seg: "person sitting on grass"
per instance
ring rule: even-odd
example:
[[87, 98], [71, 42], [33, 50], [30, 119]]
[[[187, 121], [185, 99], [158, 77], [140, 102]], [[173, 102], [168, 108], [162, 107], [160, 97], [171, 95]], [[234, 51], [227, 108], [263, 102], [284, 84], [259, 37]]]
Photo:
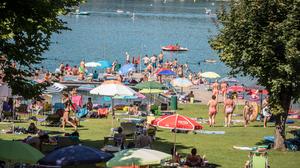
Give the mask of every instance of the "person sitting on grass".
[[39, 129], [38, 129], [34, 123], [30, 123], [30, 124], [27, 130], [27, 133], [32, 134], [37, 134]]
[[113, 138], [115, 145], [116, 146], [122, 148], [120, 149], [124, 149], [124, 145], [126, 140], [126, 136], [123, 134], [123, 130], [122, 127], [118, 127], [117, 132], [119, 133], [114, 134], [114, 138]]
[[177, 151], [176, 152], [176, 148], [172, 147], [174, 148], [171, 148], [172, 161], [173, 163], [177, 163], [180, 164], [181, 160], [180, 162], [181, 157]]
[[147, 130], [145, 130], [139, 135], [138, 135], [135, 141], [135, 147], [138, 148], [146, 148], [151, 149], [152, 138], [149, 135], [148, 137]]
[[45, 143], [49, 142], [49, 138], [48, 134], [44, 134], [42, 132], [40, 135], [32, 137], [29, 137], [27, 138], [25, 143], [26, 143], [39, 150], [42, 151], [42, 144]]
[[201, 155], [197, 155], [197, 150], [198, 149], [194, 148], [191, 150], [191, 154], [187, 155], [187, 156], [186, 160], [185, 165], [191, 167], [199, 167], [203, 166], [203, 159], [199, 156]]

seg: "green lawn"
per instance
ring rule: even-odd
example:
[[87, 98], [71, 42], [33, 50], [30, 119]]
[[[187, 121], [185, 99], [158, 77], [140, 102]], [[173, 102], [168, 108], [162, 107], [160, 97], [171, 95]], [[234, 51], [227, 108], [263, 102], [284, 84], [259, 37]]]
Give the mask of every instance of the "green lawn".
[[[270, 128], [263, 128], [261, 122], [255, 122], [251, 123], [250, 127], [246, 128], [243, 127], [242, 123], [229, 128], [223, 128], [223, 113], [217, 113], [217, 126], [211, 129], [206, 123], [204, 126], [206, 130], [213, 130], [226, 131], [225, 135], [215, 135], [193, 134], [192, 133], [186, 134], [177, 134], [177, 146], [178, 152], [184, 155], [188, 154], [193, 147], [197, 148], [201, 155], [205, 154], [209, 162], [226, 168], [241, 168], [247, 159], [248, 151], [241, 151], [233, 149], [233, 145], [240, 146], [254, 146], [261, 142], [263, 136], [272, 135], [274, 131], [274, 124], [269, 124]], [[84, 144], [100, 148], [103, 146], [103, 137], [110, 134], [110, 129], [112, 126], [112, 122], [111, 117], [107, 119], [87, 119], [81, 123], [82, 127], [79, 128], [80, 138]], [[300, 166], [300, 152], [280, 152], [271, 150], [269, 152], [269, 160], [271, 168], [295, 168]], [[153, 145], [154, 149], [160, 150], [169, 153], [174, 141], [174, 137], [170, 130], [162, 129], [158, 129], [157, 138]], [[207, 107], [203, 105], [180, 105], [179, 108], [178, 113], [192, 117], [200, 117], [207, 118]], [[10, 135], [0, 134], [0, 139], [22, 139], [28, 135]], [[61, 131], [60, 128], [39, 126], [40, 129], [51, 131]], [[10, 127], [5, 123], [1, 123], [0, 127], [1, 129]], [[16, 125], [27, 127], [29, 123], [17, 123]], [[118, 126], [117, 121], [114, 121], [114, 127]], [[68, 126], [67, 131], [71, 132], [72, 128]], [[237, 117], [233, 119], [241, 119], [241, 117]], [[300, 125], [298, 121], [295, 125]]]

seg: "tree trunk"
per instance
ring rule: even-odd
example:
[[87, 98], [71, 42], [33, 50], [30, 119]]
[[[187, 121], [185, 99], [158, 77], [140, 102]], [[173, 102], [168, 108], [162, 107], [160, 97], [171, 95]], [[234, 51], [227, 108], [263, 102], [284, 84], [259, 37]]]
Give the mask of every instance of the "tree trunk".
[[286, 93], [282, 93], [281, 97], [280, 98], [280, 104], [278, 104], [282, 107], [283, 111], [279, 112], [274, 116], [275, 118], [275, 136], [274, 149], [284, 151], [286, 150], [285, 144], [284, 144], [286, 136], [285, 131], [285, 126], [288, 113], [290, 106], [291, 98], [290, 94]]

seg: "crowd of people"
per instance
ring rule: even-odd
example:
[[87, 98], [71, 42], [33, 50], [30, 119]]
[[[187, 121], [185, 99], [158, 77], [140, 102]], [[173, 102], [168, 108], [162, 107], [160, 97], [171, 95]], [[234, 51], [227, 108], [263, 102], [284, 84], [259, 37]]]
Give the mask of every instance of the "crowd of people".
[[[208, 110], [209, 122], [209, 126], [212, 127], [215, 125], [215, 119], [217, 114], [219, 110], [219, 108], [218, 104], [220, 103], [218, 97], [221, 94], [223, 97], [223, 104], [224, 122], [224, 126], [229, 128], [232, 123], [232, 115], [236, 108], [236, 105], [235, 100], [238, 99], [238, 93], [234, 91], [228, 92], [228, 84], [224, 81], [219, 84], [217, 80], [215, 82], [211, 84], [212, 86], [212, 95], [211, 100], [208, 101]], [[243, 108], [243, 113], [244, 127], [246, 127], [249, 125], [249, 121], [253, 118], [254, 112], [254, 110], [259, 110], [254, 108], [254, 107], [249, 101], [245, 101], [245, 104]], [[267, 123], [270, 119], [271, 115], [269, 108], [268, 97], [266, 97], [262, 102], [261, 112], [260, 114], [264, 119], [264, 127], [267, 127]], [[253, 98], [257, 99], [257, 92], [255, 95], [255, 93], [251, 95], [251, 98]]]

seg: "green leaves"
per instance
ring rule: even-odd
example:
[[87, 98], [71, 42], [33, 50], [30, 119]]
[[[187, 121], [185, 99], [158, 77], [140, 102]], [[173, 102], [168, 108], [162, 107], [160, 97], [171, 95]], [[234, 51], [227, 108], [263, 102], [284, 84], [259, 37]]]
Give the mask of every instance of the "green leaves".
[[218, 13], [218, 19], [223, 23], [223, 27], [218, 35], [209, 42], [212, 48], [218, 51], [220, 55], [220, 59], [228, 66], [232, 68], [230, 73], [239, 73], [243, 75], [248, 75], [257, 78], [260, 85], [265, 86], [270, 92], [274, 106], [274, 109], [282, 109], [275, 106], [276, 102], [277, 104], [281, 102], [283, 93], [289, 95], [293, 100], [297, 100], [300, 95], [300, 33], [300, 1], [294, 0], [281, 1], [275, 0], [242, 0], [238, 1], [232, 1], [230, 5], [228, 12], [222, 7]]
[[[25, 0], [16, 0], [12, 1], [8, 0], [0, 1], [0, 20], [1, 18], [0, 27], [0, 55], [6, 56], [6, 61], [0, 65], [5, 72], [4, 80], [10, 85], [13, 90], [13, 93], [29, 98], [41, 93], [43, 85], [32, 84], [28, 79], [33, 73], [35, 65], [39, 63], [43, 60], [42, 53], [48, 49], [50, 42], [51, 35], [54, 33], [58, 33], [62, 30], [69, 29], [63, 24], [65, 24], [62, 20], [58, 18], [58, 15], [62, 13], [67, 14], [71, 7], [79, 5], [80, 0]], [[17, 65], [16, 69], [10, 67], [14, 61]]]

